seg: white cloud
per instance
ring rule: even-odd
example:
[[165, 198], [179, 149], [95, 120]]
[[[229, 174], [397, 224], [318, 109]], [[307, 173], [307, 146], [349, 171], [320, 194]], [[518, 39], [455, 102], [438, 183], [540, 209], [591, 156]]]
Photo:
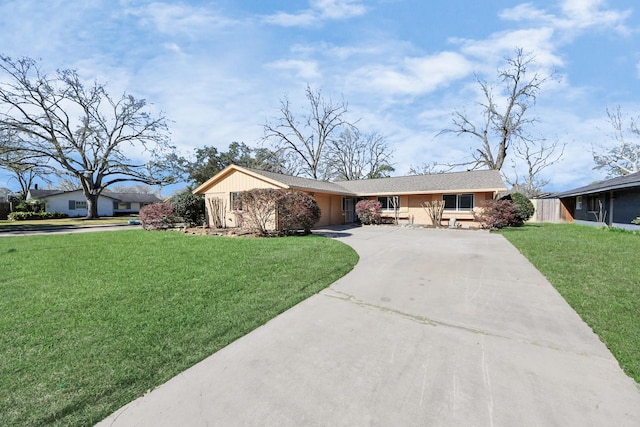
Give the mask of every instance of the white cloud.
[[281, 11], [274, 14], [262, 17], [263, 22], [284, 27], [308, 27], [319, 24], [327, 20], [343, 20], [362, 15], [366, 12], [366, 7], [358, 0], [313, 0], [311, 3], [311, 8], [299, 11], [295, 13], [290, 13]]
[[500, 14], [501, 19], [519, 22], [528, 22], [538, 25], [551, 26], [556, 30], [564, 32], [566, 36], [572, 37], [581, 31], [588, 29], [612, 29], [617, 32], [628, 33], [629, 29], [625, 26], [625, 21], [631, 14], [630, 10], [621, 11], [614, 9], [605, 9], [606, 2], [602, 0], [565, 0], [560, 3], [560, 14], [555, 15], [535, 7], [532, 3], [525, 3], [503, 10]]
[[313, 9], [317, 10], [323, 18], [340, 20], [362, 15], [366, 12], [365, 6], [358, 0], [314, 0], [312, 4]]
[[434, 55], [423, 57], [407, 57], [397, 66], [381, 65], [364, 67], [357, 70], [350, 76], [351, 84], [360, 89], [381, 91], [389, 94], [416, 95], [430, 92], [470, 74], [473, 67], [471, 63], [460, 54], [453, 52], [442, 52]]
[[565, 0], [561, 7], [565, 17], [558, 21], [558, 26], [567, 29], [585, 29], [593, 27], [599, 27], [612, 28], [618, 31], [624, 32], [629, 31], [623, 23], [631, 14], [631, 10], [621, 11], [612, 9], [606, 10], [600, 8], [606, 5], [606, 2], [602, 0]]
[[293, 73], [296, 78], [303, 80], [310, 81], [318, 79], [320, 75], [317, 62], [313, 61], [295, 60], [279, 60], [267, 64], [267, 67], [275, 69], [288, 71]]
[[182, 4], [171, 4], [154, 2], [139, 8], [128, 8], [124, 13], [138, 17], [143, 24], [151, 25], [159, 32], [172, 35], [181, 34], [193, 34], [205, 29], [209, 29], [212, 27], [225, 27], [233, 25], [234, 21], [226, 17], [217, 14], [207, 8], [193, 7]]
[[461, 53], [474, 58], [479, 61], [479, 67], [476, 72], [495, 75], [496, 69], [504, 65], [504, 57], [513, 57], [516, 48], [522, 48], [525, 53], [535, 55], [535, 65], [549, 71], [563, 65], [562, 59], [557, 55], [554, 40], [554, 30], [548, 26], [541, 28], [516, 30], [495, 33], [485, 39], [480, 40], [466, 39], [454, 39], [450, 41], [459, 44]]

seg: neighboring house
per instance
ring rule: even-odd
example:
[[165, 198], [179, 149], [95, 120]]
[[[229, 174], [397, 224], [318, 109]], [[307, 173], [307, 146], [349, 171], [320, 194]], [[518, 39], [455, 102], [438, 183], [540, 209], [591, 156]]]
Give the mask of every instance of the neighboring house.
[[[45, 200], [45, 210], [49, 212], [60, 212], [65, 213], [71, 217], [82, 217], [87, 215], [87, 202], [81, 190], [67, 191], [30, 189], [27, 195], [27, 200], [34, 199]], [[133, 214], [137, 214], [144, 205], [161, 202], [163, 200], [152, 194], [126, 193], [115, 193], [103, 191], [98, 199], [98, 216], [113, 216]]]
[[639, 226], [631, 224], [632, 220], [640, 216], [640, 172], [614, 178], [550, 196], [559, 199], [564, 208], [569, 212], [571, 220], [577, 223], [596, 225], [605, 225], [634, 230], [639, 230]]
[[330, 182], [316, 180], [230, 165], [194, 190], [195, 194], [205, 195], [209, 224], [214, 227], [217, 217], [224, 226], [235, 226], [234, 201], [241, 192], [256, 188], [291, 189], [303, 191], [314, 197], [321, 210], [321, 218], [317, 226], [338, 225], [356, 222], [355, 205], [361, 199], [372, 199], [380, 201], [382, 205], [383, 215], [389, 219], [397, 219], [399, 223], [431, 225], [428, 215], [423, 207], [422, 202], [441, 200], [445, 202], [444, 220], [448, 223], [450, 219], [455, 218], [459, 224], [477, 225], [473, 220], [473, 212], [483, 201], [496, 198], [498, 193], [507, 190], [498, 171], [487, 170], [348, 181]]

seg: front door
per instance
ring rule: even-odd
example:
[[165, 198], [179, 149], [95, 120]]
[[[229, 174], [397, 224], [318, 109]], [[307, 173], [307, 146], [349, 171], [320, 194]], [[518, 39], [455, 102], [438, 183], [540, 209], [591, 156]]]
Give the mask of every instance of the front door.
[[342, 202], [342, 208], [345, 219], [345, 224], [351, 224], [355, 222], [356, 217], [355, 212], [355, 208], [354, 199], [350, 197], [343, 197]]

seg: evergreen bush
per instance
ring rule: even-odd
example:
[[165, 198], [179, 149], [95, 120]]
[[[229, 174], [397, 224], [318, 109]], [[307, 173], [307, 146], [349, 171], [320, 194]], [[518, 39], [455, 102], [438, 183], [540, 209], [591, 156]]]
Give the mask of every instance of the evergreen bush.
[[525, 195], [521, 193], [516, 192], [511, 194], [511, 200], [516, 204], [518, 211], [518, 216], [523, 223], [530, 219], [533, 215], [535, 211], [534, 205]]
[[199, 226], [204, 223], [206, 216], [205, 203], [203, 195], [196, 195], [187, 189], [173, 196], [169, 199], [169, 203], [173, 206], [175, 214], [182, 219], [187, 226]]
[[8, 215], [8, 220], [11, 221], [39, 220], [68, 218], [67, 214], [60, 212], [46, 212], [42, 211], [38, 212], [32, 212], [34, 211], [26, 212], [21, 211], [19, 212], [13, 212]]

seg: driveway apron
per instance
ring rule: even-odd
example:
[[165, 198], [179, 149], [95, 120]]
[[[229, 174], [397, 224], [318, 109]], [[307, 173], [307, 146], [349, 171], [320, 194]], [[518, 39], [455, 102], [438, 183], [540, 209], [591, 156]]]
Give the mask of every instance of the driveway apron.
[[420, 229], [382, 226], [323, 231], [328, 235], [352, 246], [361, 256], [354, 270], [330, 286], [108, 417], [99, 426], [604, 426], [640, 426], [640, 392], [635, 382], [625, 375], [607, 348], [545, 279], [504, 237], [483, 231]]

